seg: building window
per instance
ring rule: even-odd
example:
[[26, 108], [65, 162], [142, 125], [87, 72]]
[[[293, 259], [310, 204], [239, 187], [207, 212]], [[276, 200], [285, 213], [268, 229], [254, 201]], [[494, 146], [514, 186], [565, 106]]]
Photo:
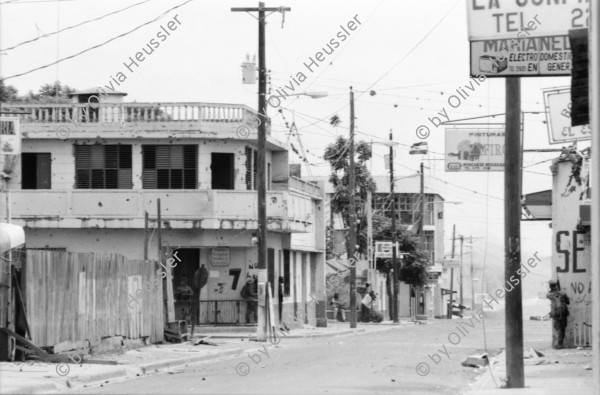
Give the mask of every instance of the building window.
[[258, 151], [248, 146], [245, 146], [245, 154], [246, 160], [245, 164], [246, 168], [246, 186], [247, 190], [257, 190], [257, 185], [258, 163]]
[[51, 189], [51, 153], [21, 153], [21, 166], [22, 176], [21, 181], [22, 189]]
[[290, 250], [283, 250], [283, 267], [284, 289], [284, 296], [290, 296], [290, 280], [291, 276], [290, 267]]
[[132, 189], [132, 145], [75, 145], [76, 189]]
[[143, 167], [143, 189], [197, 189], [197, 145], [142, 145]]
[[211, 153], [211, 188], [219, 190], [234, 190], [234, 176], [235, 172], [234, 157], [234, 153]]

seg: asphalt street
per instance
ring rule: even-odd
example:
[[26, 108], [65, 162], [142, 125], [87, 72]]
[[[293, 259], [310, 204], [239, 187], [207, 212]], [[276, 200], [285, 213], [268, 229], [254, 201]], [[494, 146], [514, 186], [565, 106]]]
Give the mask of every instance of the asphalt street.
[[[466, 356], [488, 351], [493, 357], [504, 347], [504, 311], [488, 312], [484, 322], [474, 319], [436, 320], [424, 325], [410, 324], [378, 332], [324, 338], [284, 339], [277, 345], [256, 343], [256, 351], [236, 358], [194, 365], [132, 380], [106, 384], [102, 387], [88, 388], [77, 393], [96, 394], [307, 394], [321, 393], [326, 394], [398, 394], [458, 394], [467, 389], [481, 371], [460, 365]], [[551, 323], [525, 320], [524, 325], [526, 347], [550, 348]]]

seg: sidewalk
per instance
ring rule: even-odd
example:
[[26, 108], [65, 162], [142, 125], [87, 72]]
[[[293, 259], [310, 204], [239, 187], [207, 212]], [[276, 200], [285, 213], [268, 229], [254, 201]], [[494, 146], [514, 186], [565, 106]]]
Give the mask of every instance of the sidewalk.
[[[208, 327], [197, 327], [194, 332], [194, 342], [210, 335], [211, 341], [219, 346], [203, 345], [194, 346], [189, 342], [174, 344], [169, 343], [128, 350], [90, 356], [85, 359], [116, 361], [118, 365], [85, 364], [56, 364], [33, 361], [21, 362], [0, 362], [0, 394], [33, 394], [50, 393], [70, 389], [75, 389], [98, 385], [105, 382], [122, 380], [182, 367], [191, 364], [203, 362], [211, 362], [243, 355], [261, 349], [265, 343], [255, 341], [255, 328], [228, 328], [222, 333], [207, 333], [220, 329]], [[293, 329], [282, 339], [337, 336], [387, 330], [394, 326], [391, 322], [378, 324], [367, 324], [359, 323], [357, 328], [351, 330], [348, 323], [328, 322], [328, 328], [319, 328], [309, 327]], [[268, 341], [266, 347], [274, 347]], [[403, 326], [409, 322], [402, 322]]]
[[593, 395], [593, 383], [592, 370], [585, 369], [592, 364], [592, 349], [567, 349], [557, 350], [549, 349], [540, 351], [546, 356], [542, 357], [525, 359], [525, 389], [506, 389], [498, 388], [506, 376], [505, 351], [491, 361], [492, 365], [493, 378], [489, 368], [472, 385], [473, 389], [464, 393], [467, 395], [528, 394], [526, 395], [573, 393], [580, 395]]

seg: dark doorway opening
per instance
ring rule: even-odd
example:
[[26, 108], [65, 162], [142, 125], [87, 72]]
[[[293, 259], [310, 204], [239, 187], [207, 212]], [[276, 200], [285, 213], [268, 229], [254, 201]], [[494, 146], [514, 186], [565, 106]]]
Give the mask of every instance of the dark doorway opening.
[[196, 288], [194, 282], [194, 275], [200, 264], [200, 249], [196, 248], [182, 248], [173, 251], [173, 259], [178, 259], [173, 264], [178, 263], [173, 269], [173, 290], [175, 302], [175, 316], [176, 320], [187, 320], [190, 324], [192, 320], [193, 306], [192, 302], [194, 301], [195, 295], [199, 295], [199, 289]]
[[212, 153], [211, 156], [212, 185], [212, 189], [233, 190], [234, 188], [234, 153]]
[[51, 189], [51, 153], [21, 153], [22, 173], [22, 189]]

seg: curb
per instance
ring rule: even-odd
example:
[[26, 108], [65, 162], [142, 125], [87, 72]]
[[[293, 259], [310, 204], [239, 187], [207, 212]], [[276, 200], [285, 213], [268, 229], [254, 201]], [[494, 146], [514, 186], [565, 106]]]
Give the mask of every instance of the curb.
[[44, 383], [44, 384], [33, 386], [34, 385], [13, 388], [13, 389], [7, 391], [3, 389], [1, 394], [33, 394], [44, 393], [55, 392], [60, 388], [54, 383]]
[[151, 363], [139, 366], [133, 365], [115, 365], [119, 368], [113, 371], [78, 376], [71, 379], [65, 379], [33, 386], [28, 386], [16, 387], [7, 391], [2, 394], [35, 394], [61, 391], [68, 388], [73, 389], [79, 386], [87, 387], [102, 384], [107, 381], [111, 381], [119, 379], [132, 378], [148, 375], [169, 369], [223, 357], [233, 356], [244, 353], [244, 349], [240, 348], [199, 356], [194, 356]]

